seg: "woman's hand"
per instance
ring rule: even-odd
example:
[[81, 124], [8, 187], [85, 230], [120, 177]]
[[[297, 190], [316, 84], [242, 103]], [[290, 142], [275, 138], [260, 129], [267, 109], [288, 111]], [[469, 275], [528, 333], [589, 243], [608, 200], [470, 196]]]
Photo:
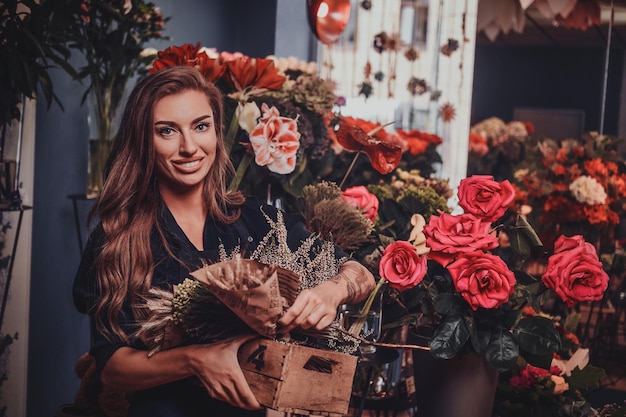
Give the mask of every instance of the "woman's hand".
[[313, 328], [317, 330], [322, 330], [330, 325], [336, 317], [338, 307], [342, 299], [336, 296], [337, 285], [329, 282], [324, 283], [311, 289], [303, 290], [298, 296], [292, 305], [279, 320], [280, 332], [285, 333], [297, 327], [305, 329]]
[[259, 335], [245, 335], [226, 342], [220, 342], [208, 345], [198, 345], [191, 362], [196, 375], [208, 392], [210, 396], [218, 400], [227, 402], [234, 406], [246, 409], [260, 409], [261, 405], [257, 401], [248, 384], [239, 365], [237, 354], [241, 345]]
[[313, 328], [317, 330], [323, 330], [331, 324], [336, 316], [339, 305], [346, 303], [355, 303], [366, 298], [375, 286], [374, 277], [368, 270], [356, 261], [351, 260], [344, 263], [339, 270], [339, 274], [315, 287], [301, 292], [292, 305], [278, 321], [281, 333], [286, 333], [297, 327], [305, 329]]

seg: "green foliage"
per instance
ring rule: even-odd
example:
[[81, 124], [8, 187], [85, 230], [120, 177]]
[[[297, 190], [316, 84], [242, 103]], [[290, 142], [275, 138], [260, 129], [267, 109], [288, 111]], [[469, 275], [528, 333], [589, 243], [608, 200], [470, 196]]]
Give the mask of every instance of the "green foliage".
[[596, 388], [598, 385], [598, 381], [606, 376], [605, 370], [588, 364], [582, 370], [578, 367], [572, 370], [571, 375], [567, 379], [568, 384], [570, 385], [570, 389], [583, 391], [592, 388]]
[[513, 337], [523, 350], [527, 351], [535, 355], [550, 355], [561, 349], [561, 340], [553, 321], [548, 318], [537, 316], [523, 318], [519, 321], [513, 330]]
[[20, 117], [19, 104], [23, 97], [35, 98], [39, 87], [48, 106], [54, 101], [62, 107], [60, 101], [54, 92], [49, 72], [53, 65], [61, 68], [74, 76], [76, 72], [67, 62], [70, 54], [65, 44], [65, 27], [58, 23], [59, 18], [65, 11], [60, 5], [60, 0], [45, 0], [38, 2], [31, 0], [4, 0], [0, 5], [0, 126]]

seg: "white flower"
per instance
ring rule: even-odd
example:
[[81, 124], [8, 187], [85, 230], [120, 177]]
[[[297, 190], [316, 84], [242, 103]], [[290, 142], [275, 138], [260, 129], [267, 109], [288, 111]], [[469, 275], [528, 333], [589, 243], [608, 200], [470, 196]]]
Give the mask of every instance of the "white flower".
[[237, 107], [235, 116], [238, 120], [240, 128], [244, 130], [249, 134], [250, 134], [257, 124], [258, 120], [261, 116], [261, 112], [258, 106], [255, 102], [247, 102], [244, 104], [240, 102]]
[[521, 169], [519, 169], [515, 171], [513, 175], [516, 180], [521, 181], [522, 181], [524, 177], [526, 177], [530, 173], [529, 169], [525, 168]]
[[523, 122], [517, 121], [512, 121], [507, 124], [505, 129], [507, 135], [515, 140], [522, 142], [525, 140], [528, 135], [528, 132]]
[[577, 201], [588, 205], [603, 204], [606, 202], [607, 196], [606, 192], [601, 184], [593, 177], [582, 175], [570, 184], [569, 188], [574, 197]]
[[146, 47], [148, 48], [144, 48], [140, 53], [140, 57], [142, 58], [146, 58], [151, 56], [155, 56], [158, 54], [158, 50], [156, 48], [150, 47]]

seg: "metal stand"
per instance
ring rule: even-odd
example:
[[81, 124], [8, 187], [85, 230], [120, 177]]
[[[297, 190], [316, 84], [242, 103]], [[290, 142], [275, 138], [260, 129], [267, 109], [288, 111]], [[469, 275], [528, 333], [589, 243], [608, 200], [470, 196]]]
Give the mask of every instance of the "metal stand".
[[94, 201], [96, 198], [91, 198], [86, 196], [86, 194], [71, 194], [67, 196], [72, 200], [74, 218], [75, 222], [80, 255], [81, 254], [82, 256], [83, 246], [82, 229], [81, 224], [78, 207], [78, 201]]

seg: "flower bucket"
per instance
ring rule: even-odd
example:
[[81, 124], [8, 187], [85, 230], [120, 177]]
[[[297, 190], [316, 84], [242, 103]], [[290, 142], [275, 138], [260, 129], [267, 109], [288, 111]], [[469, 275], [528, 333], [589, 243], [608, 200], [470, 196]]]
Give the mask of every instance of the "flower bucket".
[[491, 417], [498, 379], [498, 371], [488, 363], [484, 356], [479, 356], [472, 352], [448, 360], [436, 359], [427, 351], [414, 350], [415, 389], [418, 414], [430, 417]]

